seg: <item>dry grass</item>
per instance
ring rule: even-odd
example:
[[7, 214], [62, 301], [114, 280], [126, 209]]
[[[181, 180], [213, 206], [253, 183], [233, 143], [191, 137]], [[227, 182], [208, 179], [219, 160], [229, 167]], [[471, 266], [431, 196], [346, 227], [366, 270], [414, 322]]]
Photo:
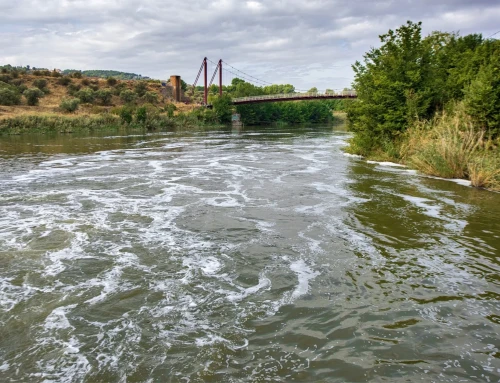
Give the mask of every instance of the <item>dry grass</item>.
[[[61, 114], [62, 112], [59, 107], [61, 102], [64, 97], [68, 97], [67, 87], [62, 85], [58, 84], [58, 78], [45, 76], [24, 75], [20, 77], [27, 87], [34, 87], [33, 82], [37, 79], [43, 79], [47, 80], [49, 93], [39, 100], [39, 105], [35, 106], [28, 106], [25, 99], [23, 97], [21, 105], [9, 106], [4, 106], [0, 105], [0, 120], [23, 116], [37, 116], [47, 114]], [[83, 79], [72, 79], [73, 84], [82, 84], [82, 80], [88, 80], [97, 85], [100, 89], [109, 87], [105, 79], [97, 78], [85, 78]], [[91, 106], [83, 105], [73, 114], [83, 116], [95, 113]], [[189, 112], [198, 106], [195, 105], [187, 105], [183, 103], [176, 103], [177, 110], [180, 112]], [[153, 91], [159, 93], [159, 100], [162, 100], [161, 92], [161, 85], [157, 83], [148, 83], [148, 91]], [[123, 106], [123, 101], [117, 96], [113, 96], [111, 106], [107, 107], [102, 107], [109, 111], [112, 107]], [[127, 89], [133, 90], [136, 83], [132, 80], [120, 80], [119, 83], [125, 83]], [[162, 106], [166, 103], [160, 102], [159, 106]]]
[[446, 178], [455, 178], [470, 179], [473, 186], [484, 187], [495, 190], [500, 190], [500, 170], [499, 151], [493, 141], [484, 141], [484, 131], [477, 129], [461, 105], [457, 105], [454, 111], [437, 115], [431, 121], [420, 121], [406, 131], [400, 147], [400, 156], [406, 162], [423, 173]]

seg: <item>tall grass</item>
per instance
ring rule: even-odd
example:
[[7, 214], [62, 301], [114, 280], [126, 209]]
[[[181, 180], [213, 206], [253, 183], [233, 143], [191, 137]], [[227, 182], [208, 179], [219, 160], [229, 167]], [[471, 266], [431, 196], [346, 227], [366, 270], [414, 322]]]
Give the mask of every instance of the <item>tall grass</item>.
[[423, 173], [446, 178], [458, 178], [471, 180], [472, 185], [478, 187], [484, 187], [494, 190], [500, 190], [500, 153], [494, 142], [490, 139], [486, 140], [484, 131], [476, 127], [471, 118], [466, 112], [462, 105], [458, 104], [450, 111], [437, 114], [433, 119], [426, 121], [418, 121], [406, 131], [400, 144], [400, 156], [402, 160]]

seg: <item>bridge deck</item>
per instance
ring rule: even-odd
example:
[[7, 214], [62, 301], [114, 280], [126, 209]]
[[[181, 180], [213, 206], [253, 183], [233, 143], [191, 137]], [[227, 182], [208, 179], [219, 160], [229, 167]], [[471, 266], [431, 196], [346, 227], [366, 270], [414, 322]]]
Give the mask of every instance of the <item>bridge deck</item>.
[[[325, 99], [352, 99], [357, 98], [356, 92], [352, 91], [344, 91], [340, 92], [316, 93], [299, 93], [277, 94], [272, 95], [252, 96], [248, 97], [236, 98], [232, 100], [233, 105], [251, 104], [255, 103], [276, 102], [287, 101], [302, 100]], [[208, 106], [209, 108], [213, 105], [209, 104]]]

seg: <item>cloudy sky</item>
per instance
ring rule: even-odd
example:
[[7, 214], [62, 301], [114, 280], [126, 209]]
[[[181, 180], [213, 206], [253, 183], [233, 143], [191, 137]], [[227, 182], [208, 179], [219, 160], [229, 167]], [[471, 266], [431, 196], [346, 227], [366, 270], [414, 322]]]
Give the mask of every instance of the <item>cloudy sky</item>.
[[[156, 78], [167, 78], [172, 74], [180, 74], [189, 84], [193, 81], [204, 55], [215, 61], [221, 58], [235, 67], [262, 80], [275, 83], [292, 83], [299, 89], [320, 88], [342, 88], [350, 85], [352, 78], [350, 64], [359, 59], [370, 47], [378, 45], [378, 35], [402, 25], [408, 20], [423, 22], [424, 35], [434, 30], [458, 31], [462, 34], [481, 33], [487, 37], [500, 30], [500, 0], [214, 0], [0, 0], [0, 64], [27, 65], [50, 68], [111, 69], [137, 73]], [[232, 75], [228, 74], [224, 81], [229, 81]]]

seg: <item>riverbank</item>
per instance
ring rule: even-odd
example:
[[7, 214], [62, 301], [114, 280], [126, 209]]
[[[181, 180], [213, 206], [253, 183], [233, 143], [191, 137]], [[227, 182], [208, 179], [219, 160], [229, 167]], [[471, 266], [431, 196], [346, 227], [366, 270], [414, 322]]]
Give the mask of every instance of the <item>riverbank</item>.
[[462, 179], [470, 181], [472, 186], [500, 192], [500, 138], [491, 138], [486, 131], [476, 126], [473, 119], [466, 112], [463, 105], [458, 104], [452, 111], [437, 113], [432, 120], [418, 120], [412, 124], [398, 137], [391, 141], [387, 141], [367, 154], [359, 144], [359, 135], [352, 138], [345, 152], [361, 155], [369, 160], [394, 162], [416, 170], [426, 175], [449, 179]]

